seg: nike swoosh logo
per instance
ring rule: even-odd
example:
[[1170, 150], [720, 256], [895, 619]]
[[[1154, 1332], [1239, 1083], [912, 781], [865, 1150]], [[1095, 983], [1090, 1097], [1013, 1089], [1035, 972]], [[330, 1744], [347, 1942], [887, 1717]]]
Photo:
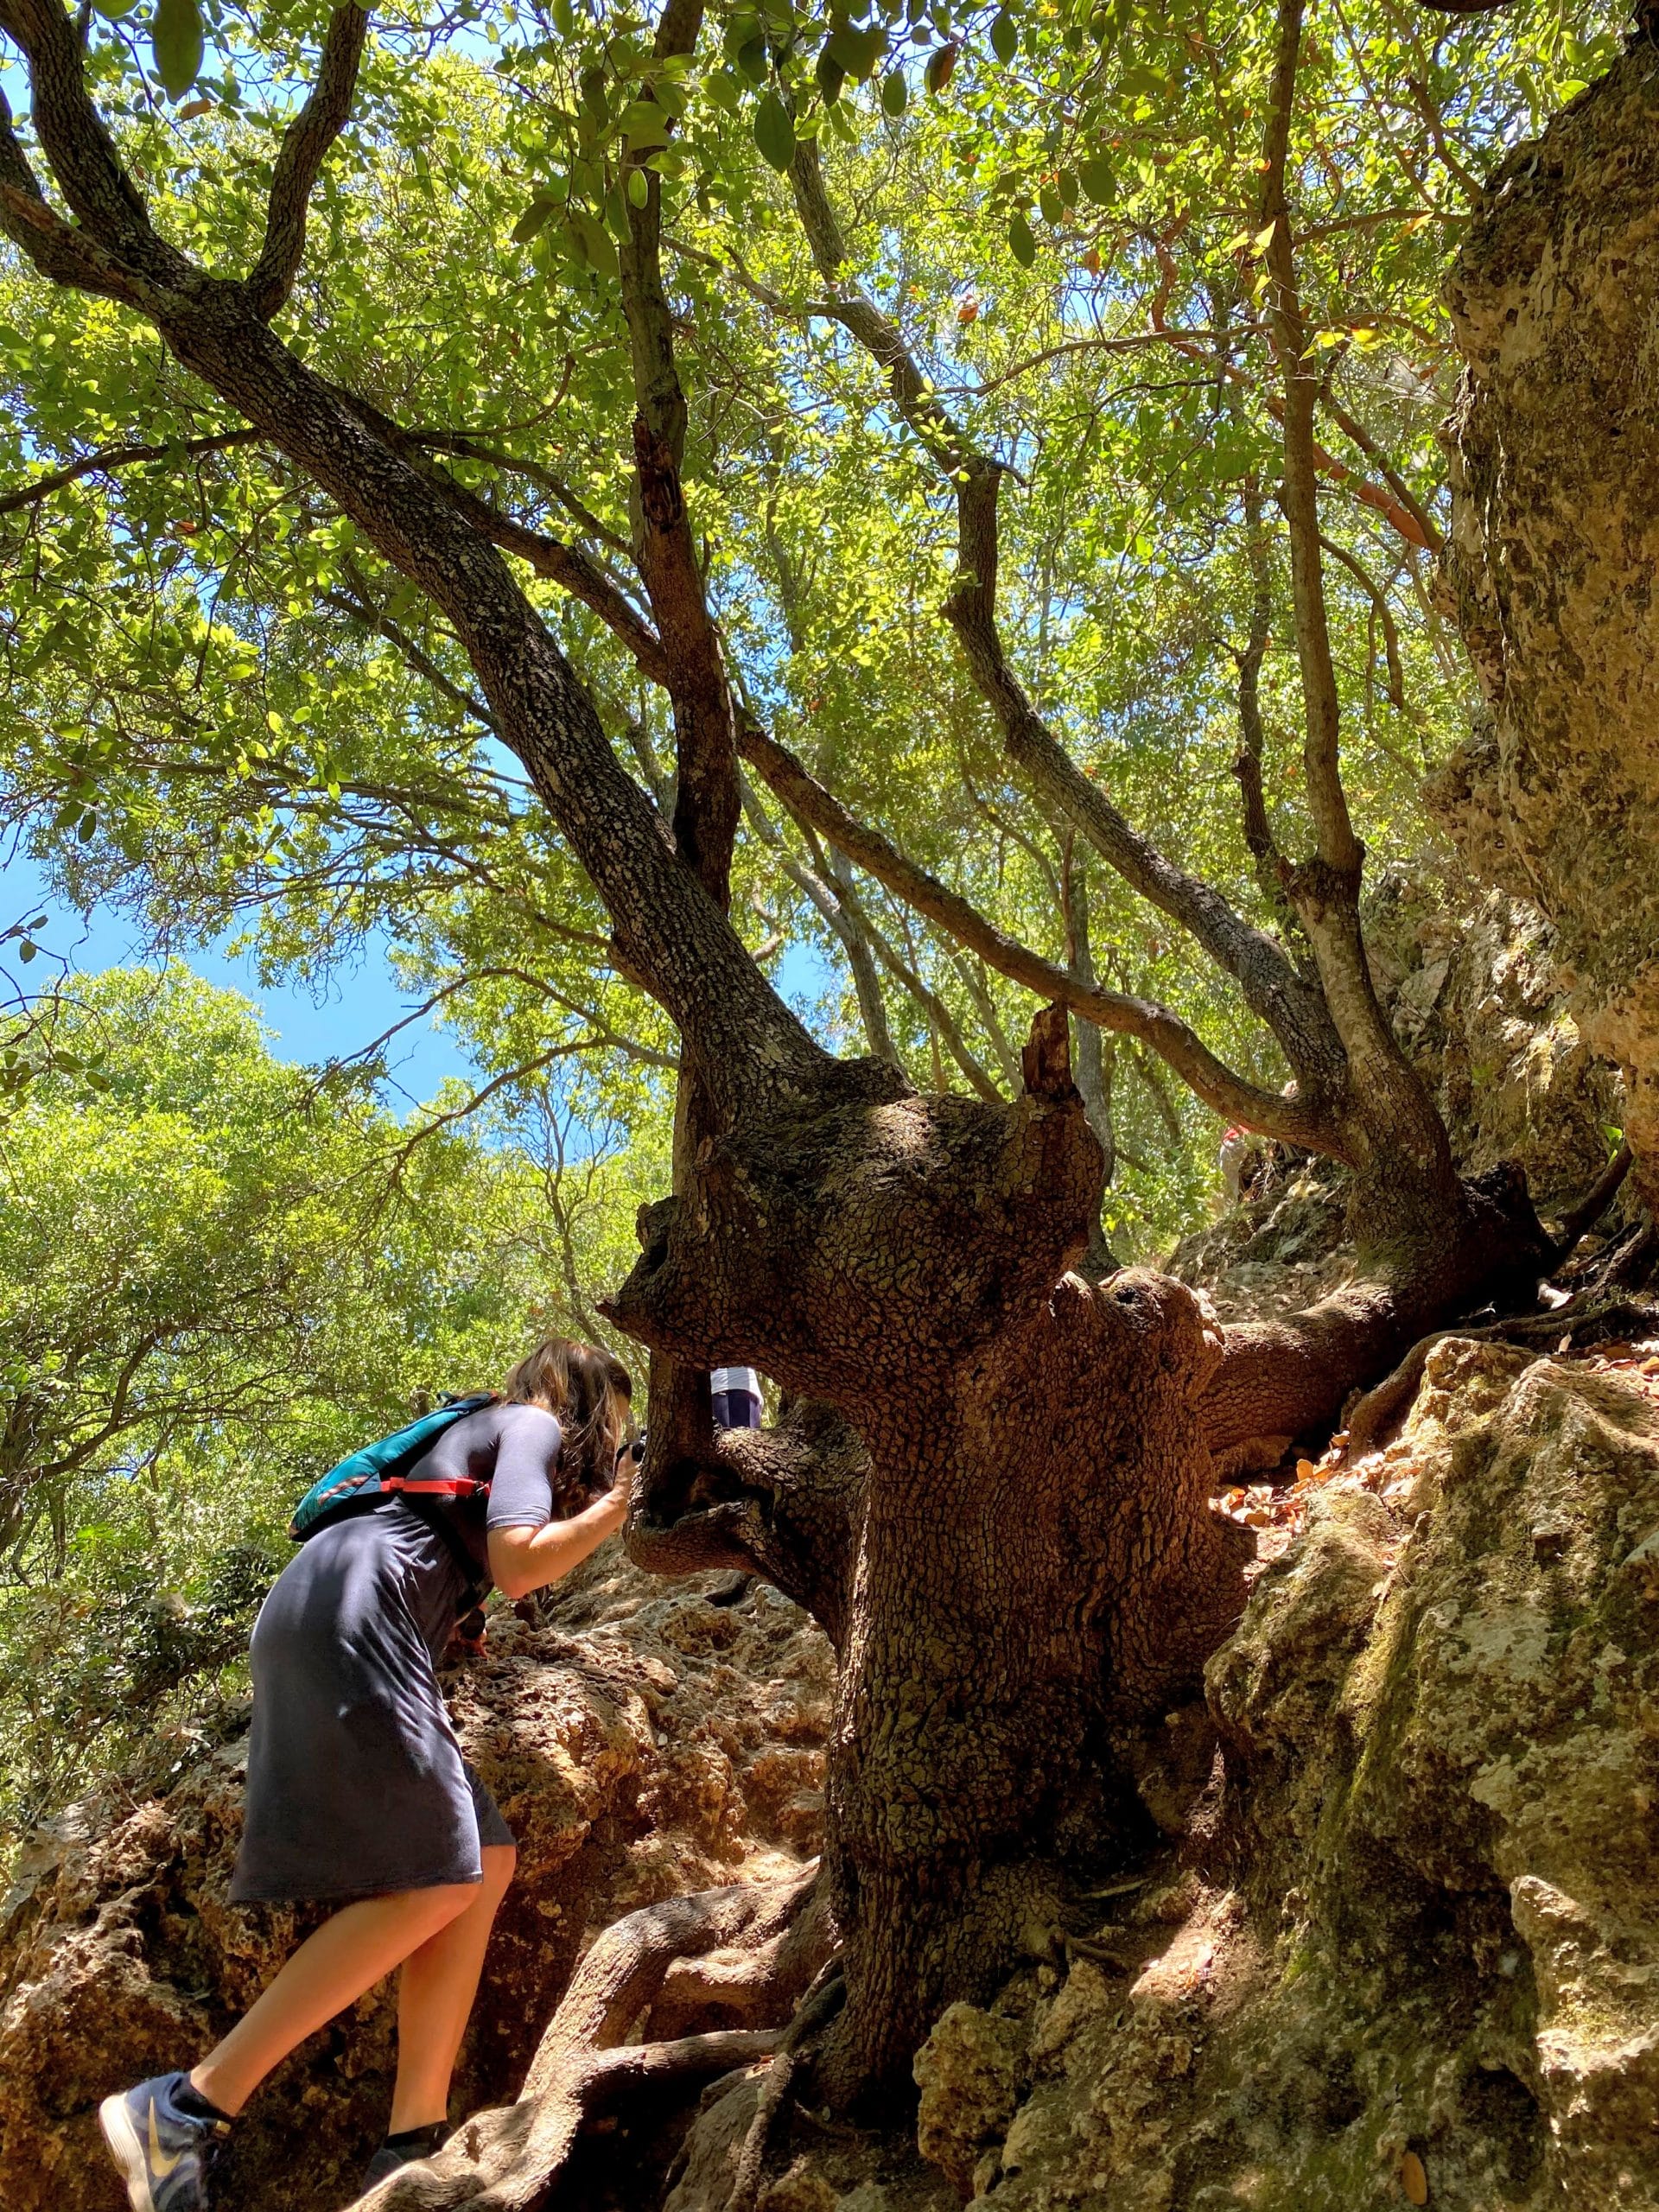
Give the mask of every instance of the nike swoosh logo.
[[159, 2141], [155, 2105], [152, 2101], [149, 2112], [149, 2134], [148, 2156], [151, 2174], [156, 2180], [164, 2180], [175, 2170], [184, 2154], [181, 2152], [168, 2157], [163, 2157]]

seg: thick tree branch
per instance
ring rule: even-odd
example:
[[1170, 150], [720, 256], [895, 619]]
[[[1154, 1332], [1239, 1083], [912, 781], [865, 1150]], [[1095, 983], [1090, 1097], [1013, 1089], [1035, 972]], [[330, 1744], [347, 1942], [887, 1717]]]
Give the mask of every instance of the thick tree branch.
[[[0, 229], [25, 252], [41, 273], [54, 283], [125, 302], [137, 296], [128, 279], [96, 243], [60, 219], [46, 200], [16, 135], [10, 106], [0, 89]], [[4, 10], [0, 8], [0, 28], [5, 28]]]
[[1295, 929], [1298, 918], [1284, 889], [1285, 862], [1278, 851], [1267, 808], [1262, 772], [1265, 732], [1260, 705], [1260, 673], [1272, 635], [1272, 573], [1270, 554], [1262, 520], [1264, 501], [1253, 478], [1244, 486], [1245, 550], [1253, 580], [1249, 629], [1243, 650], [1236, 653], [1241, 747], [1232, 766], [1241, 790], [1243, 835], [1262, 893], [1287, 931]]
[[301, 111], [285, 130], [272, 176], [263, 248], [245, 286], [250, 304], [261, 319], [268, 321], [287, 302], [302, 261], [309, 199], [328, 151], [349, 118], [369, 21], [367, 8], [347, 0], [333, 12], [325, 34], [316, 79]]
[[1263, 157], [1262, 218], [1268, 234], [1264, 258], [1268, 283], [1266, 310], [1285, 382], [1283, 423], [1285, 475], [1281, 502], [1289, 527], [1293, 597], [1306, 720], [1304, 756], [1307, 795], [1320, 861], [1339, 884], [1357, 888], [1363, 859], [1339, 775], [1338, 697], [1323, 590], [1313, 423], [1319, 387], [1307, 355], [1308, 336], [1299, 296], [1286, 181], [1304, 0], [1281, 0]]
[[[202, 283], [199, 270], [154, 231], [138, 191], [118, 159], [112, 139], [85, 87], [80, 46], [72, 19], [57, 0], [0, 0], [0, 27], [22, 48], [29, 65], [34, 126], [62, 195], [87, 236], [77, 244], [97, 257], [105, 275], [100, 289], [150, 310], [177, 302]], [[17, 242], [34, 257], [35, 238], [19, 236]], [[43, 272], [66, 279], [37, 261]], [[35, 238], [45, 238], [37, 223]]]
[[[629, 334], [637, 410], [634, 424], [636, 554], [662, 645], [677, 740], [674, 832], [677, 849], [717, 900], [725, 904], [741, 806], [731, 694], [717, 631], [710, 615], [681, 478], [688, 411], [675, 358], [673, 329], [660, 262], [661, 179], [642, 154], [627, 157], [624, 170], [645, 181], [645, 205], [629, 204], [629, 240], [620, 250], [621, 294]], [[693, 53], [702, 27], [704, 0], [666, 0], [652, 45], [658, 62]]]
[[901, 854], [878, 832], [858, 822], [796, 759], [746, 715], [740, 721], [739, 743], [744, 759], [798, 817], [805, 820], [891, 892], [985, 960], [988, 966], [1027, 987], [1046, 1001], [1058, 1002], [1106, 1029], [1139, 1038], [1154, 1050], [1216, 1111], [1268, 1135], [1342, 1157], [1330, 1119], [1306, 1101], [1269, 1094], [1248, 1083], [1218, 1060], [1185, 1024], [1163, 1007], [1091, 985], [1008, 937], [958, 894]]

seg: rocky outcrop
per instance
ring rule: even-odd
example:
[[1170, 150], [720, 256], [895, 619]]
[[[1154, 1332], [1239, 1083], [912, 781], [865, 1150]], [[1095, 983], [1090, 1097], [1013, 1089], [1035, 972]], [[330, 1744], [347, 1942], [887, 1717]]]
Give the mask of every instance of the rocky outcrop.
[[[456, 2114], [515, 2096], [540, 2033], [591, 1935], [634, 1908], [682, 1891], [786, 1872], [817, 1849], [832, 1662], [828, 1643], [801, 1612], [764, 1586], [709, 1574], [668, 1585], [633, 1570], [613, 1543], [562, 1587], [542, 1627], [498, 1616], [486, 1656], [453, 1677], [452, 1704], [463, 1745], [493, 1790], [519, 1842], [519, 1875], [499, 1921], [454, 2097]], [[7, 2212], [108, 2212], [113, 2183], [94, 2130], [96, 2101], [112, 2088], [191, 2058], [245, 2006], [311, 1921], [289, 1910], [230, 1908], [226, 1897], [239, 1830], [243, 1745], [234, 1739], [193, 1768], [172, 1792], [111, 1821], [72, 1812], [28, 1853], [0, 1923], [0, 2195]], [[388, 2111], [394, 2049], [389, 1986], [302, 2049], [249, 2108], [226, 2164], [223, 2200], [247, 2212], [326, 2212], [349, 2201]]]
[[1454, 499], [1446, 590], [1485, 690], [1491, 717], [1438, 779], [1436, 806], [1478, 874], [1535, 902], [1557, 926], [1557, 962], [1588, 1045], [1623, 1066], [1630, 1092], [1627, 1122], [1650, 1205], [1659, 1198], [1659, 751], [1652, 739], [1658, 704], [1659, 385], [1653, 372], [1659, 291], [1659, 76], [1647, 35], [1611, 71], [1500, 165], [1466, 233], [1445, 294], [1466, 372], [1447, 435]]
[[[1412, 1421], [1386, 1457], [1321, 1489], [1301, 1537], [1262, 1578], [1241, 1626], [1210, 1664], [1207, 1697], [1223, 1753], [1180, 1851], [1071, 1948], [1069, 1971], [1042, 1966], [1015, 1980], [978, 2024], [948, 2013], [917, 2063], [936, 2106], [954, 2080], [955, 2116], [927, 2139], [944, 2170], [960, 2181], [972, 2143], [974, 2198], [1007, 2212], [1090, 2205], [1116, 2212], [1355, 2212], [1423, 2202], [1459, 2212], [1659, 2207], [1659, 1386], [1454, 1338], [1434, 1352]], [[979, 2057], [1017, 2037], [1018, 2108], [988, 2126], [1002, 2091]]]
[[1429, 1087], [1447, 1128], [1461, 1173], [1476, 1177], [1512, 1160], [1523, 1167], [1534, 1200], [1547, 1216], [1567, 1210], [1593, 1184], [1608, 1160], [1610, 1128], [1622, 1122], [1624, 1100], [1614, 1068], [1591, 1049], [1571, 1012], [1568, 993], [1558, 973], [1558, 934], [1534, 904], [1425, 869], [1391, 868], [1382, 873], [1367, 900], [1368, 944], [1379, 990], [1395, 1033]]

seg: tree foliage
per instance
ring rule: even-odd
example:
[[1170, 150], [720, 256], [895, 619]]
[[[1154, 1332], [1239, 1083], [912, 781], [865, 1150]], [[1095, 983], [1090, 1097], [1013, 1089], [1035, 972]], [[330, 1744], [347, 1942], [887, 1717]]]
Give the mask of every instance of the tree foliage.
[[616, 1272], [646, 1158], [570, 1157], [549, 1099], [489, 1145], [447, 1129], [415, 1142], [357, 1084], [324, 1088], [272, 1056], [245, 1001], [181, 975], [117, 970], [79, 983], [59, 1019], [67, 1055], [99, 1060], [104, 1084], [90, 1093], [78, 1067], [44, 1073], [0, 1139], [0, 1828], [12, 1827], [68, 1785], [134, 1759], [162, 1771], [189, 1751], [194, 1716], [238, 1684], [253, 1611], [287, 1554], [286, 1522], [296, 1496], [328, 1464], [447, 1390], [490, 1386], [541, 1329], [594, 1330], [588, 1286]]
[[[1273, 17], [1096, 10], [719, 10], [692, 53], [654, 57], [650, 19], [562, 4], [375, 21], [352, 112], [315, 182], [304, 263], [282, 328], [308, 365], [382, 407], [512, 525], [537, 601], [595, 695], [620, 754], [655, 799], [672, 805], [667, 707], [594, 606], [641, 606], [630, 508], [634, 384], [616, 257], [646, 181], [658, 194], [689, 423], [684, 475], [715, 617], [742, 694], [831, 789], [1019, 938], [1065, 961], [1069, 876], [1082, 880], [1102, 980], [1177, 1008], [1251, 1081], [1277, 1087], [1278, 1052], [1183, 932], [1140, 902], [1025, 786], [938, 616], [957, 559], [948, 486], [861, 347], [830, 312], [781, 169], [816, 139], [846, 219], [849, 273], [879, 301], [963, 433], [1003, 465], [1001, 621], [1020, 674], [1073, 757], [1145, 833], [1271, 930], [1286, 918], [1240, 833], [1240, 668], [1257, 621], [1267, 825], [1282, 850], [1306, 836], [1273, 349], [1263, 316], [1259, 161]], [[660, 1111], [675, 1043], [658, 1011], [608, 965], [606, 916], [493, 728], [451, 625], [323, 497], [110, 302], [48, 286], [14, 256], [0, 305], [10, 437], [4, 517], [7, 810], [75, 898], [124, 900], [164, 936], [251, 919], [271, 969], [311, 976], [378, 931], [506, 1084], [577, 1063], [629, 1116]], [[1415, 779], [1461, 730], [1471, 690], [1427, 589], [1450, 359], [1434, 287], [1484, 168], [1596, 63], [1581, 16], [1433, 22], [1392, 3], [1320, 11], [1303, 55], [1294, 190], [1300, 283], [1325, 379], [1322, 520], [1351, 804], [1374, 851], [1416, 849]], [[1024, 994], [806, 832], [751, 780], [734, 911], [762, 963], [804, 939], [836, 970], [830, 1033], [897, 1055], [924, 1083], [1007, 1091]], [[215, 268], [253, 264], [278, 153], [326, 18], [316, 9], [216, 10], [183, 102], [188, 8], [93, 20], [88, 75], [167, 236]], [[1189, 1219], [1215, 1128], [1139, 1045], [1120, 1052], [1111, 1100], [1122, 1139], [1114, 1221], [1142, 1249]]]

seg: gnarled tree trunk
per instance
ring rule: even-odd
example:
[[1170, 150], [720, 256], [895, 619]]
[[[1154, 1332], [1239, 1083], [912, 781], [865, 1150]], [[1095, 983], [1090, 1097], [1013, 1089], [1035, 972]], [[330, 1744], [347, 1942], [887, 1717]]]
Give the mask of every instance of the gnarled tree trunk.
[[648, 1565], [747, 1555], [815, 1606], [838, 1640], [841, 1666], [830, 1777], [829, 1872], [847, 1953], [849, 1997], [827, 2064], [830, 2087], [843, 2094], [902, 2074], [928, 2022], [950, 1999], [978, 1991], [1052, 1923], [1055, 1875], [1062, 1862], [1138, 1825], [1116, 1739], [1188, 1687], [1242, 1603], [1241, 1556], [1229, 1529], [1207, 1510], [1211, 1471], [1198, 1397], [1219, 1350], [1190, 1294], [1173, 1281], [1124, 1273], [1096, 1287], [1067, 1268], [1082, 1254], [1098, 1196], [1101, 1156], [1066, 1071], [1064, 1013], [1040, 1017], [1027, 1060], [1027, 1095], [1012, 1108], [906, 1095], [893, 1070], [871, 1063], [833, 1071], [817, 1111], [761, 1116], [704, 1151], [692, 1198], [649, 1212], [646, 1251], [613, 1308], [619, 1323], [680, 1361], [742, 1357], [855, 1426], [864, 1453], [848, 1453], [841, 1426], [823, 1414], [770, 1442], [711, 1444], [707, 1467], [654, 1460], [635, 1551]]

